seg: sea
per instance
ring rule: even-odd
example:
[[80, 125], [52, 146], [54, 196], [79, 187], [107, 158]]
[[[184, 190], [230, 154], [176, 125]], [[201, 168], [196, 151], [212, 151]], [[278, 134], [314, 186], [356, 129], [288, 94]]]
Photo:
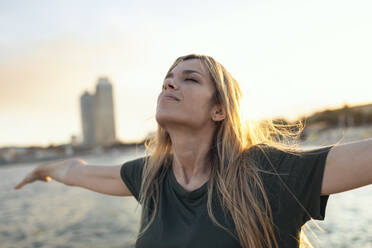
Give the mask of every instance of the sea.
[[[139, 225], [141, 207], [133, 197], [121, 197], [102, 194], [78, 187], [67, 186], [54, 180], [47, 183], [39, 181], [27, 185], [18, 191], [12, 188], [28, 173], [40, 163], [24, 163], [24, 164], [0, 166], [0, 248], [88, 248], [92, 247], [119, 248], [134, 247], [136, 237]], [[344, 192], [330, 195], [327, 206], [325, 220], [311, 220], [305, 224], [307, 236], [314, 248], [327, 248], [331, 247], [344, 248], [356, 247], [361, 248], [372, 248], [372, 185], [371, 185]], [[78, 156], [90, 165], [120, 165], [127, 161], [144, 155], [144, 150], [135, 149], [124, 152], [84, 156]]]

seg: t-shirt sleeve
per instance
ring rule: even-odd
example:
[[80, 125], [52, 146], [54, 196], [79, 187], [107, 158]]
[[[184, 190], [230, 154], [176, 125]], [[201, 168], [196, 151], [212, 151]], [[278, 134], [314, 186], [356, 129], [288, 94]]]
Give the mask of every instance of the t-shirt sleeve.
[[139, 201], [139, 195], [142, 179], [142, 174], [144, 163], [145, 162], [144, 157], [128, 161], [122, 164], [120, 171], [120, 174], [123, 181], [137, 201]]
[[328, 154], [333, 145], [329, 145], [309, 150], [301, 150], [300, 155], [294, 154], [271, 147], [266, 146], [265, 152], [272, 162], [273, 165], [282, 180], [288, 187], [288, 188], [305, 208], [304, 219], [306, 220], [311, 218], [319, 220], [324, 220], [326, 207], [329, 195], [321, 195], [321, 190], [326, 160]]

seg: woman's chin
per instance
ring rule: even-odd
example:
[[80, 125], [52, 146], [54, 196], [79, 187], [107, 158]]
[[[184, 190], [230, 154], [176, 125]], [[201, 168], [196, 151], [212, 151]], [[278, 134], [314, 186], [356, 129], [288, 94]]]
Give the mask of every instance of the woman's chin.
[[159, 125], [164, 128], [167, 126], [174, 124], [179, 124], [183, 122], [175, 117], [174, 115], [170, 116], [171, 115], [157, 113], [156, 116], [156, 120]]
[[159, 114], [156, 114], [156, 120], [159, 125], [164, 128], [169, 121], [169, 117]]

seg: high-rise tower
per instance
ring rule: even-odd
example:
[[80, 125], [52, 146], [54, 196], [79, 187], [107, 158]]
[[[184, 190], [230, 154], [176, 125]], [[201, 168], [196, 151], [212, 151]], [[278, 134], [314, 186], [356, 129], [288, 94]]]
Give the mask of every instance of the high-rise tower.
[[85, 91], [83, 95], [80, 98], [81, 112], [82, 126], [83, 140], [83, 144], [86, 146], [91, 146], [95, 145], [96, 141], [95, 140], [95, 116], [94, 95], [89, 94], [89, 92]]
[[113, 99], [113, 89], [111, 83], [107, 77], [100, 77], [96, 86], [96, 92], [94, 97], [95, 115], [95, 135], [96, 143], [100, 145], [105, 145], [103, 146], [109, 145], [115, 142], [115, 138], [116, 134], [115, 129], [114, 106]]

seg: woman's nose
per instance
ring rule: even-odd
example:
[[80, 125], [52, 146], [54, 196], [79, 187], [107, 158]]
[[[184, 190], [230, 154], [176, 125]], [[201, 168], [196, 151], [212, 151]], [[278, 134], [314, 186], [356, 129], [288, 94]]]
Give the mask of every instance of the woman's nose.
[[164, 90], [168, 88], [176, 89], [176, 83], [175, 85], [174, 80], [166, 80], [164, 84], [163, 83], [163, 88]]

